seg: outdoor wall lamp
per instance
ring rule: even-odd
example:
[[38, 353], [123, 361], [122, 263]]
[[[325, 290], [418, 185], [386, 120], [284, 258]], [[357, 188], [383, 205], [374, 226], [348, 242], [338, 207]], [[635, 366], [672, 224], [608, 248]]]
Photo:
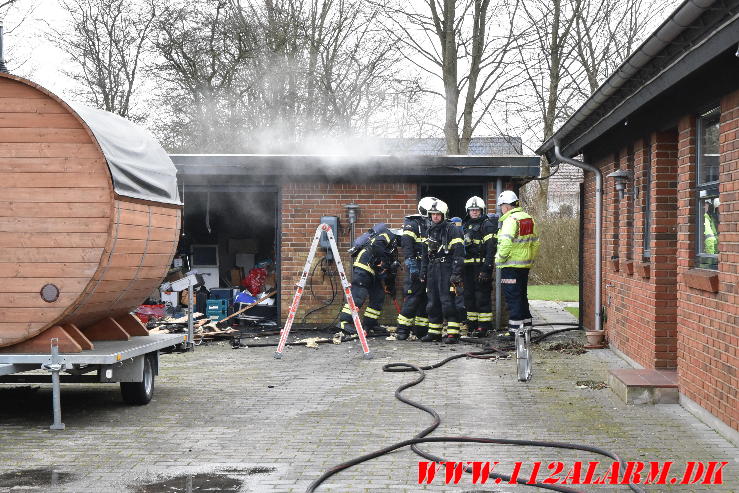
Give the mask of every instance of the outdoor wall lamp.
[[619, 196], [619, 200], [622, 200], [629, 193], [626, 190], [628, 182], [633, 179], [633, 175], [631, 171], [625, 170], [618, 170], [607, 175], [607, 178], [613, 178], [615, 181], [615, 187], [617, 191]]
[[349, 224], [355, 224], [357, 219], [360, 206], [353, 202], [344, 206], [347, 210]]

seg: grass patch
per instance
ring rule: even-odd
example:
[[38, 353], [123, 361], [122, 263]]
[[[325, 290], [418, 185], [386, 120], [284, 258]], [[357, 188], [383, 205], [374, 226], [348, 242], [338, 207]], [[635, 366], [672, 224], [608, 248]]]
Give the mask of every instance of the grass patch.
[[528, 295], [529, 299], [534, 300], [565, 301], [579, 301], [579, 287], [575, 284], [566, 284], [564, 285], [528, 285]]
[[572, 314], [576, 318], [579, 320], [579, 315], [580, 311], [579, 307], [565, 307], [565, 310]]

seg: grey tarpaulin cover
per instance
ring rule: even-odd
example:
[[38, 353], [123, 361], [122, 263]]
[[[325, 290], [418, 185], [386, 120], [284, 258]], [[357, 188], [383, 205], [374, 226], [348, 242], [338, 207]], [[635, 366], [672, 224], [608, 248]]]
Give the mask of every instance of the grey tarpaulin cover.
[[157, 202], [180, 205], [175, 167], [168, 155], [155, 138], [146, 130], [115, 114], [77, 104], [70, 104], [92, 131], [106, 158], [112, 177], [115, 192], [123, 196]]

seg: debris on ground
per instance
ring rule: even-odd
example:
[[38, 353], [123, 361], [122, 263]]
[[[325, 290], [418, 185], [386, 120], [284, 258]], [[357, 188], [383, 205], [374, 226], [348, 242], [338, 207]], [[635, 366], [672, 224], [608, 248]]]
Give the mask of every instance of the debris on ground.
[[576, 386], [579, 388], [587, 388], [595, 390], [601, 390], [609, 388], [608, 384], [602, 381], [586, 380], [581, 380], [576, 382]]
[[337, 332], [333, 337], [332, 340], [333, 344], [341, 344], [343, 335], [341, 332]]
[[543, 344], [542, 347], [544, 350], [551, 351], [557, 351], [564, 354], [577, 355], [583, 354], [587, 352], [582, 343], [576, 341], [570, 340], [565, 341], [559, 341], [548, 343]]
[[296, 343], [301, 343], [305, 344], [305, 347], [318, 349], [319, 345], [319, 341], [326, 341], [326, 339], [321, 337], [310, 337], [312, 338], [307, 338], [296, 341]]

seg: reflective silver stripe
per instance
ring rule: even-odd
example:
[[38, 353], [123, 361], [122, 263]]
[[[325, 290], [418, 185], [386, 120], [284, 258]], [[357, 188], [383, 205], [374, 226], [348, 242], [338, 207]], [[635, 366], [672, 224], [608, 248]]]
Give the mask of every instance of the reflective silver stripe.
[[510, 235], [506, 234], [499, 234], [499, 238], [507, 238], [513, 240], [514, 237]]
[[516, 284], [516, 279], [501, 279], [501, 284]]

